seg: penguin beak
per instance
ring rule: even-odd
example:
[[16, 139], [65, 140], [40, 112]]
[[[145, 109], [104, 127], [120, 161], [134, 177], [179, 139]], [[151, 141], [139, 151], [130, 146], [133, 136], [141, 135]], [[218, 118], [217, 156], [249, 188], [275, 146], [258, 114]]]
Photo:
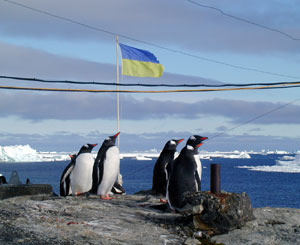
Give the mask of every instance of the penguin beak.
[[93, 147], [95, 147], [99, 144], [92, 144]]
[[[202, 136], [201, 141], [207, 140], [209, 138], [207, 137], [203, 137]], [[202, 143], [200, 143], [197, 145], [196, 146], [197, 148], [198, 146], [198, 148], [204, 144], [205, 143], [200, 142]]]
[[177, 145], [183, 141], [185, 140], [183, 139], [181, 139], [177, 141]]
[[113, 136], [115, 138], [119, 136], [120, 132], [119, 132]]

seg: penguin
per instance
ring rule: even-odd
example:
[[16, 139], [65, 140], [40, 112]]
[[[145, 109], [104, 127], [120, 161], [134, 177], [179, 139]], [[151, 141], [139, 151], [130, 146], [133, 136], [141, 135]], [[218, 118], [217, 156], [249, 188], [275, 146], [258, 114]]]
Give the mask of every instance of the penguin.
[[94, 147], [98, 145], [96, 144], [87, 144], [82, 146], [76, 157], [74, 166], [70, 174], [70, 183], [73, 196], [74, 195], [79, 195], [87, 192], [91, 189], [92, 185], [92, 177], [94, 160], [95, 160], [91, 152]]
[[70, 174], [72, 171], [75, 165], [76, 158], [77, 154], [72, 154], [74, 155], [69, 155], [71, 159], [71, 162], [67, 165], [62, 174], [60, 180], [60, 196], [67, 196], [72, 194], [72, 192], [70, 182]]
[[114, 184], [111, 190], [112, 193], [115, 194], [119, 194], [121, 195], [126, 193], [126, 191], [124, 187], [122, 185], [123, 183], [122, 176], [119, 172], [117, 179]]
[[168, 178], [169, 174], [171, 170], [171, 165], [174, 159], [176, 151], [176, 147], [185, 139], [176, 140], [174, 139], [167, 141], [156, 162], [154, 168], [153, 173], [152, 190], [152, 194], [157, 195], [161, 195], [166, 196], [166, 190]]
[[108, 200], [113, 199], [109, 195], [118, 177], [120, 170], [120, 161], [119, 150], [115, 144], [117, 138], [120, 133], [119, 131], [118, 133], [105, 139], [102, 145], [99, 150], [96, 158], [94, 163], [93, 172], [93, 183], [91, 193], [99, 195], [102, 200]]
[[6, 181], [5, 175], [4, 177], [1, 173], [0, 176], [0, 185], [5, 184], [7, 184], [7, 179]]
[[196, 135], [192, 135], [188, 140], [185, 147], [181, 151], [178, 157], [174, 160], [169, 180], [167, 186], [167, 200], [171, 209], [174, 210], [180, 210], [185, 205], [183, 193], [187, 192], [195, 192], [201, 190], [201, 184], [202, 166], [198, 154], [198, 148], [203, 144], [202, 142], [209, 138]]

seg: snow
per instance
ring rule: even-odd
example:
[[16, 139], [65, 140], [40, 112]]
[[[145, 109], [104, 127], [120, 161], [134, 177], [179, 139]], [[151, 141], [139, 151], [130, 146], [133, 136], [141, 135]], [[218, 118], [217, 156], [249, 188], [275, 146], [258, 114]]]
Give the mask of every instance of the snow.
[[258, 166], [240, 166], [237, 168], [246, 168], [250, 170], [256, 171], [271, 172], [275, 172], [294, 173], [300, 173], [300, 154], [298, 154], [294, 157], [288, 156], [284, 156], [280, 159], [282, 160], [276, 160], [276, 165], [270, 166], [264, 166], [266, 165]]
[[[78, 152], [39, 152], [28, 145], [16, 145], [12, 146], [0, 146], [0, 162], [30, 162], [63, 161], [70, 160], [69, 154], [70, 155]], [[282, 156], [279, 161], [278, 159], [275, 166], [240, 166], [240, 168], [246, 168], [250, 170], [259, 171], [286, 172], [293, 172], [300, 173], [300, 152], [296, 157], [286, 156]], [[198, 154], [200, 159], [223, 158], [230, 158], [234, 159], [239, 158], [241, 159], [246, 158], [251, 158], [250, 154], [263, 154], [266, 152], [254, 152], [238, 151], [236, 150], [231, 152], [210, 152], [202, 151]], [[151, 150], [144, 152], [123, 153], [119, 154], [121, 159], [126, 158], [130, 158], [144, 161], [153, 159], [158, 157], [160, 153], [156, 150]], [[91, 153], [96, 157], [97, 151]], [[275, 151], [280, 155], [283, 151]]]

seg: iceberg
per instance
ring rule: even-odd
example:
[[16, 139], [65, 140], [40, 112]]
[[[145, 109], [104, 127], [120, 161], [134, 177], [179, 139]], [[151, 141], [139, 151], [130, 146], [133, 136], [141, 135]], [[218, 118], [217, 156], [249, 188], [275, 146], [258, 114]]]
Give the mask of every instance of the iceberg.
[[61, 161], [70, 160], [69, 153], [45, 152], [39, 152], [36, 150], [30, 147], [30, 145], [15, 145], [11, 146], [0, 146], [0, 162], [34, 162], [55, 161]]
[[42, 161], [42, 157], [39, 155], [37, 151], [33, 149], [28, 145], [16, 145], [14, 146], [0, 146], [0, 161], [3, 162], [38, 162]]

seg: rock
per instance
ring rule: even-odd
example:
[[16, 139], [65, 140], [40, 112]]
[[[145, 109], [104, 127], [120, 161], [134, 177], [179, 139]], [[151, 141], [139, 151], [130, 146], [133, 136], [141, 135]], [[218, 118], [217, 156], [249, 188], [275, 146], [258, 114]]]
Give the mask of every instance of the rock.
[[198, 192], [194, 193], [185, 193], [183, 198], [186, 205], [181, 211], [182, 211], [184, 215], [193, 215], [193, 225], [196, 230], [202, 230], [207, 231], [207, 234], [212, 235], [221, 234], [226, 233], [234, 229], [240, 228], [245, 225], [245, 221], [246, 222], [254, 219], [252, 206], [251, 201], [249, 197], [246, 193], [239, 194], [235, 193], [229, 193], [223, 192], [218, 195], [215, 195], [209, 192]]
[[232, 231], [227, 234], [215, 236], [211, 240], [218, 243], [234, 245], [238, 245], [242, 244], [245, 245], [260, 244], [289, 245], [300, 244], [300, 209], [284, 208], [258, 208], [254, 210], [254, 215], [256, 218], [256, 220], [246, 223], [244, 227]]
[[186, 245], [201, 245], [201, 242], [199, 240], [191, 238], [187, 238], [184, 242], [183, 244]]
[[38, 184], [20, 185], [6, 184], [2, 184], [4, 185], [0, 185], [0, 199], [4, 199], [18, 196], [31, 195], [46, 194], [50, 194], [50, 196], [53, 192], [53, 189], [51, 185], [45, 184]]
[[[153, 207], [161, 205], [158, 198], [151, 196], [127, 195], [117, 195], [116, 199], [108, 201], [102, 200], [98, 196], [57, 197], [50, 195], [33, 195], [31, 196], [21, 196], [0, 200], [0, 244], [111, 244], [185, 244], [250, 244], [268, 245], [273, 244], [300, 244], [300, 210], [296, 209], [270, 208], [254, 209], [255, 220], [245, 223], [242, 228], [231, 230], [226, 234], [209, 237], [215, 233], [207, 229], [196, 230], [193, 223], [199, 220], [200, 214], [183, 215], [178, 213], [174, 213], [168, 209], [158, 209]], [[206, 211], [198, 207], [193, 210], [198, 210], [202, 215]], [[205, 208], [205, 201], [201, 204], [194, 200], [197, 206], [201, 205]], [[209, 200], [217, 197], [207, 196]]]
[[107, 201], [101, 200], [98, 196], [56, 197], [49, 195], [37, 195], [33, 196], [22, 196], [0, 200], [0, 244], [152, 244], [182, 244], [184, 240], [175, 230], [172, 224], [182, 215], [165, 212], [150, 208], [148, 205], [159, 204], [159, 199], [151, 198], [144, 202], [140, 200], [144, 197], [139, 196], [129, 195], [116, 196], [117, 199]]

